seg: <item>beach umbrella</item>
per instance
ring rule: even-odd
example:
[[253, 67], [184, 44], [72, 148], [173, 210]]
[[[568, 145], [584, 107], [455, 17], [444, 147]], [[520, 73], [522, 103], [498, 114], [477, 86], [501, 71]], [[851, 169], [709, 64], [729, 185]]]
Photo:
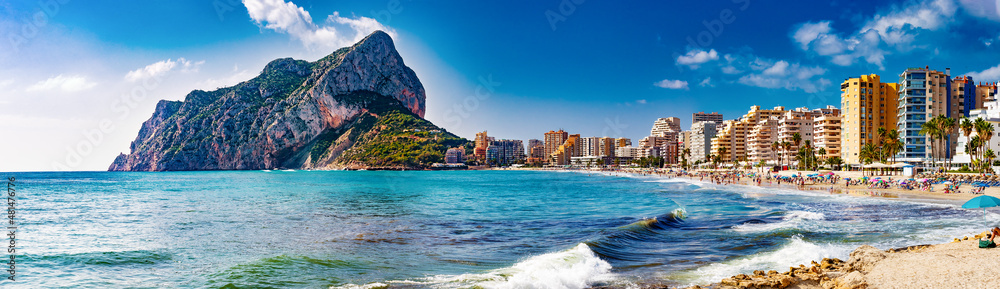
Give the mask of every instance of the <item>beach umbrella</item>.
[[971, 209], [979, 208], [983, 208], [984, 216], [984, 222], [985, 224], [986, 212], [986, 208], [1000, 206], [1000, 199], [987, 195], [983, 195], [971, 199], [961, 206], [962, 208]]

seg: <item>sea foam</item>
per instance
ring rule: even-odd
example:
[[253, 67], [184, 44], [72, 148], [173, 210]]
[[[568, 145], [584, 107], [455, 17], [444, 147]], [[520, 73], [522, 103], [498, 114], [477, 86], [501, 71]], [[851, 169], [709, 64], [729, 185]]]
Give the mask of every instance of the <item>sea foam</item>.
[[741, 274], [749, 274], [756, 270], [767, 270], [786, 271], [789, 267], [804, 264], [808, 265], [812, 261], [832, 257], [845, 256], [853, 249], [852, 245], [817, 244], [804, 241], [799, 236], [791, 237], [791, 241], [775, 251], [765, 252], [702, 267], [686, 274], [682, 278], [687, 280], [691, 285], [698, 284], [704, 285], [718, 282], [724, 278]]
[[576, 246], [567, 250], [534, 256], [508, 267], [497, 269], [484, 273], [474, 273], [458, 275], [438, 275], [414, 280], [390, 281], [360, 285], [349, 284], [341, 286], [330, 287], [339, 289], [372, 288], [384, 288], [392, 284], [400, 284], [421, 285], [438, 288], [465, 288], [472, 287], [504, 289], [509, 288], [571, 289], [579, 289], [586, 288], [598, 283], [615, 281], [615, 274], [611, 273], [612, 266], [607, 262], [599, 258], [586, 244], [581, 243]]

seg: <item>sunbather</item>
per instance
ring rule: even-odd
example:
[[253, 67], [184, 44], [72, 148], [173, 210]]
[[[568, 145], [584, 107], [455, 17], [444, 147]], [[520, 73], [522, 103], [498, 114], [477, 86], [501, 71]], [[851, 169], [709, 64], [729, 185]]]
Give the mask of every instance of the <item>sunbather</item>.
[[990, 237], [990, 241], [993, 242], [994, 240], [1000, 232], [1000, 227], [994, 227], [991, 231]]

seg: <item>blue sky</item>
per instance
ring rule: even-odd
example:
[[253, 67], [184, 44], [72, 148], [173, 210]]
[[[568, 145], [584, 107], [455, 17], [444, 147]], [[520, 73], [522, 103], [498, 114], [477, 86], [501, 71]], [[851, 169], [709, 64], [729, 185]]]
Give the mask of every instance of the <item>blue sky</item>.
[[973, 75], [978, 82], [1000, 80], [1000, 0], [844, 1], [631, 1], [560, 0], [524, 1], [302, 1], [298, 0], [136, 1], [101, 1], [45, 0], [0, 2], [0, 135], [0, 171], [61, 170], [104, 170], [118, 153], [129, 152], [129, 145], [159, 99], [180, 100], [193, 89], [210, 89], [232, 85], [255, 76], [269, 60], [286, 57], [313, 61], [378, 29], [391, 33], [406, 64], [415, 70], [427, 90], [427, 119], [468, 139], [485, 129], [494, 137], [517, 139], [542, 138], [542, 133], [559, 128], [586, 136], [644, 137], [657, 117], [677, 116], [687, 128], [693, 111], [720, 112], [729, 120], [746, 112], [751, 105], [811, 108], [839, 104], [839, 83], [847, 77], [875, 73], [892, 82], [905, 67], [952, 68], [952, 75]]

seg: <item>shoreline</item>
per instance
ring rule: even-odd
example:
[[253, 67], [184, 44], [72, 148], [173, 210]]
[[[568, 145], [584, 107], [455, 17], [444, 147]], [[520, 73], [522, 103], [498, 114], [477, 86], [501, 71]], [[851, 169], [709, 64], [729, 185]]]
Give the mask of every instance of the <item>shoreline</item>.
[[[805, 289], [854, 288], [991, 288], [1000, 282], [1000, 248], [979, 248], [978, 240], [987, 236], [987, 231], [971, 236], [963, 236], [946, 243], [921, 245], [881, 250], [869, 245], [861, 245], [851, 253], [848, 260], [826, 258], [793, 267], [784, 272], [756, 270], [751, 274], [740, 274], [719, 280], [711, 284], [682, 287], [670, 287], [662, 285], [648, 284], [644, 288], [683, 288], [690, 289], [713, 288], [801, 288]], [[666, 179], [681, 178], [724, 186], [728, 185], [788, 189], [812, 193], [837, 194], [868, 198], [888, 198], [910, 201], [958, 205], [980, 194], [969, 193], [969, 185], [961, 185], [958, 193], [944, 193], [944, 184], [932, 185], [930, 191], [895, 188], [870, 188], [865, 185], [846, 186], [842, 179], [835, 183], [814, 183], [796, 184], [761, 181], [759, 186], [753, 178], [741, 177], [713, 180], [710, 176], [694, 174], [690, 175], [639, 169], [619, 170], [578, 170], [582, 173], [597, 173], [626, 174]], [[989, 187], [984, 190], [983, 195], [1000, 196], [1000, 187]], [[776, 175], [812, 174], [817, 172], [783, 171]], [[859, 176], [862, 172], [834, 172], [839, 176], [849, 175], [853, 179]], [[882, 178], [900, 179], [906, 177], [895, 175], [883, 175]], [[723, 174], [731, 171], [701, 171]]]
[[[710, 179], [701, 179], [694, 173], [713, 173], [722, 174], [733, 173], [734, 171], [719, 170], [715, 171], [709, 170], [699, 170], [687, 175], [680, 175], [673, 173], [643, 169], [628, 168], [615, 170], [600, 170], [582, 169], [569, 171], [600, 173], [624, 173], [643, 176], [651, 176], [665, 178], [682, 178], [720, 185], [736, 185], [771, 188], [779, 188], [811, 192], [822, 191], [832, 194], [841, 194], [862, 197], [869, 197], [892, 198], [952, 204], [963, 202], [980, 195], [988, 195], [1000, 198], [1000, 187], [987, 187], [982, 194], [970, 194], [970, 185], [962, 185], [957, 193], [944, 193], [944, 188], [948, 185], [940, 184], [931, 185], [932, 191], [915, 190], [908, 190], [897, 188], [869, 188], [864, 185], [856, 185], [846, 186], [841, 178], [836, 184], [807, 182], [802, 186], [785, 183], [778, 184], [764, 181], [759, 186], [747, 177], [740, 178], [734, 182], [715, 183]], [[849, 177], [853, 179], [861, 178], [862, 173], [855, 171], [833, 171], [836, 175], [844, 178]], [[813, 174], [817, 171], [786, 170], [771, 175], [787, 176], [799, 174]], [[896, 180], [907, 177], [896, 175], [869, 175], [869, 177], [889, 178]], [[554, 171], [551, 169], [541, 169], [534, 168], [525, 170]], [[746, 173], [760, 173], [758, 172], [742, 172]]]

